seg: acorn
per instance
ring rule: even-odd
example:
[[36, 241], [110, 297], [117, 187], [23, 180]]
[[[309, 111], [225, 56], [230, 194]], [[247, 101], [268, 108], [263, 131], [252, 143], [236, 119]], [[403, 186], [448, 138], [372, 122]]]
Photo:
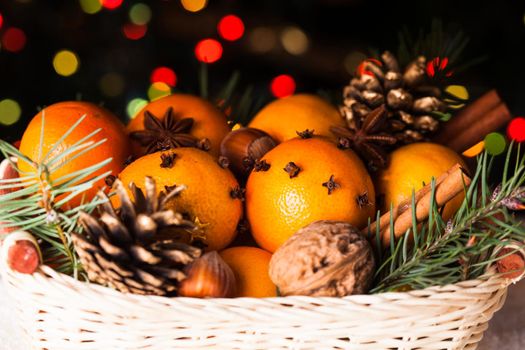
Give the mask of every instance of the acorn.
[[258, 160], [260, 160], [266, 153], [277, 145], [276, 141], [264, 131], [253, 128], [240, 128], [229, 133], [222, 141], [220, 149], [221, 157], [228, 160], [230, 170], [235, 174], [239, 181], [243, 181], [246, 179]]
[[187, 276], [181, 283], [179, 287], [179, 296], [189, 297], [204, 298], [212, 297], [221, 298], [234, 297], [236, 294], [236, 279], [233, 271], [216, 251], [211, 251], [198, 258], [186, 267], [185, 272]]
[[42, 255], [37, 241], [34, 236], [24, 231], [17, 231], [8, 235], [3, 242], [2, 247], [2, 258], [7, 260], [8, 266], [14, 271], [25, 274], [32, 274], [42, 262]]

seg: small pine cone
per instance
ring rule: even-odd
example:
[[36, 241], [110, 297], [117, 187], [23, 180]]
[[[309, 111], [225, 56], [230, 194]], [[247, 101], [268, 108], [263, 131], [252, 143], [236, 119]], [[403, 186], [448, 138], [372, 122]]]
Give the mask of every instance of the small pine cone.
[[422, 141], [431, 137], [439, 128], [440, 121], [434, 116], [433, 112], [445, 113], [449, 106], [442, 100], [443, 96], [441, 89], [427, 74], [427, 59], [422, 56], [416, 58], [405, 67], [401, 67], [395, 56], [387, 51], [381, 55], [379, 60], [365, 60], [360, 66], [359, 71], [360, 75], [351, 79], [350, 83], [343, 90], [343, 105], [341, 109], [341, 115], [345, 118], [350, 129], [355, 129], [373, 109], [385, 104], [388, 120], [383, 126], [382, 132], [395, 136], [403, 144]]
[[[84, 229], [84, 234], [73, 233], [72, 238], [77, 253], [90, 281], [116, 289], [122, 292], [149, 295], [171, 296], [176, 295], [179, 284], [186, 276], [183, 271], [184, 267], [203, 254], [202, 250], [188, 243], [188, 237], [195, 228], [193, 223], [184, 219], [181, 215], [165, 208], [166, 202], [181, 191], [181, 187], [170, 189], [169, 193], [157, 195], [155, 181], [147, 176], [145, 184], [145, 193], [131, 184], [131, 189], [134, 194], [134, 204], [120, 179], [115, 181], [114, 187], [122, 205], [116, 210], [108, 201], [100, 206], [100, 215], [96, 217], [82, 212], [78, 220]], [[104, 193], [100, 191], [99, 196], [108, 199]]]

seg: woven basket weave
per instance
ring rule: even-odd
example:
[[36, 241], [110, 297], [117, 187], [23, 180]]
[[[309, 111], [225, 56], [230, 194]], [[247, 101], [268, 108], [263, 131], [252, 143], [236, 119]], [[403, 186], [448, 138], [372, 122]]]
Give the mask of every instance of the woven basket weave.
[[352, 296], [341, 298], [296, 297], [216, 299], [170, 298], [123, 294], [105, 287], [81, 282], [43, 266], [34, 275], [24, 275], [13, 272], [2, 261], [1, 268], [6, 287], [14, 303], [20, 324], [34, 349], [60, 350], [65, 349], [84, 350], [141, 349], [148, 350], [187, 349], [372, 349], [475, 349], [494, 313], [501, 308], [505, 300], [508, 282], [494, 276], [488, 278], [410, 292]]

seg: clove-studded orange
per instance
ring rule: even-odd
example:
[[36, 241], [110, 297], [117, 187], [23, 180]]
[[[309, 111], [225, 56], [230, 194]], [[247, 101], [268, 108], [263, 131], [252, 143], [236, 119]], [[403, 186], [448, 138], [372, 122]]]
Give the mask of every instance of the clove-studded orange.
[[237, 225], [242, 215], [243, 210], [242, 206], [243, 194], [236, 179], [230, 171], [220, 166], [217, 160], [206, 152], [195, 148], [184, 147], [171, 150], [158, 152], [146, 155], [136, 160], [128, 166], [118, 176], [127, 187], [132, 181], [137, 187], [142, 188], [145, 176], [150, 176], [156, 181], [158, 191], [165, 191], [174, 185], [186, 187], [182, 192], [167, 203], [167, 207], [181, 213], [194, 222], [202, 229], [207, 247], [207, 251], [224, 249], [234, 238], [236, 234]]
[[298, 94], [273, 101], [264, 107], [254, 118], [248, 126], [262, 130], [269, 134], [272, 138], [278, 142], [282, 142], [297, 136], [296, 132], [308, 129], [314, 130], [316, 134], [328, 137], [334, 137], [330, 130], [330, 126], [337, 126], [344, 127], [346, 124], [342, 117], [336, 108], [318, 96], [309, 94]]
[[225, 115], [217, 108], [209, 102], [199, 97], [185, 94], [174, 94], [156, 100], [148, 104], [140, 111], [136, 115], [127, 126], [127, 130], [133, 140], [133, 152], [136, 156], [169, 148], [194, 146], [206, 149], [214, 156], [218, 156], [220, 149], [220, 144], [222, 140], [230, 130]]
[[266, 166], [253, 170], [248, 179], [246, 191], [246, 209], [253, 236], [259, 245], [270, 252], [274, 251], [299, 229], [317, 220], [340, 220], [349, 222], [357, 227], [363, 227], [375, 211], [375, 194], [372, 181], [362, 162], [353, 151], [339, 149], [335, 143], [328, 139], [312, 136], [307, 133], [302, 133], [302, 137], [283, 142], [265, 155], [260, 162], [264, 162]]
[[[125, 132], [125, 127], [111, 112], [99, 106], [86, 102], [73, 101], [56, 103], [45, 108], [32, 119], [25, 131], [20, 144], [20, 152], [36, 162], [44, 161], [49, 162], [53, 157], [57, 157], [68, 148], [97, 130], [100, 131], [91, 138], [85, 141], [98, 142], [106, 138], [106, 141], [88, 152], [81, 153], [82, 151], [60, 157], [58, 162], [59, 166], [50, 175], [51, 182], [62, 178], [66, 182], [68, 175], [89, 167], [112, 157], [111, 162], [95, 172], [92, 176], [98, 176], [110, 170], [115, 177], [124, 167], [125, 162], [129, 155], [129, 142]], [[104, 179], [99, 179], [92, 188], [68, 201], [66, 206], [78, 206], [82, 200], [87, 201], [91, 200], [100, 188], [106, 186]], [[18, 165], [21, 172], [36, 172], [32, 165], [20, 159]], [[85, 119], [68, 135], [62, 140], [58, 147], [52, 148], [64, 135], [83, 115]], [[43, 131], [42, 150], [40, 150], [40, 138], [43, 124]]]

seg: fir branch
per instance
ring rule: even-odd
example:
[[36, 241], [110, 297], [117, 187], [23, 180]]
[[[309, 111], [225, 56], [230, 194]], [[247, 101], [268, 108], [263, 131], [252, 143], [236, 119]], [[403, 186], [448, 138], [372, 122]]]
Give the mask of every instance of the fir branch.
[[[400, 239], [387, 250], [383, 251], [380, 244], [375, 245], [379, 268], [376, 274], [376, 286], [370, 291], [374, 293], [418, 289], [436, 285], [443, 285], [480, 277], [499, 259], [495, 254], [502, 247], [518, 242], [525, 245], [525, 230], [520, 222], [511, 215], [510, 210], [522, 207], [525, 200], [525, 158], [520, 157], [520, 150], [518, 145], [516, 163], [513, 175], [508, 177], [513, 147], [508, 150], [504, 167], [502, 183], [491, 192], [488, 180], [492, 166], [492, 158], [485, 153], [478, 157], [478, 165], [469, 188], [465, 190], [465, 200], [453, 219], [446, 223], [443, 221], [433, 195], [431, 200], [429, 219], [423, 223], [417, 224], [414, 195], [412, 200], [413, 226]], [[380, 243], [380, 232], [376, 231], [376, 241]], [[435, 191], [434, 181], [431, 190]]]
[[86, 168], [54, 179], [53, 174], [65, 165], [97, 147], [106, 141], [105, 139], [96, 142], [91, 139], [101, 130], [97, 130], [78, 141], [66, 149], [58, 152], [58, 145], [80, 125], [86, 116], [82, 116], [62, 137], [56, 144], [52, 145], [49, 151], [43, 154], [43, 141], [45, 122], [45, 115], [43, 114], [38, 153], [42, 160], [38, 162], [28, 158], [7, 142], [0, 140], [0, 152], [7, 159], [15, 158], [32, 166], [30, 171], [22, 172], [16, 163], [11, 163], [21, 176], [15, 179], [0, 179], [0, 188], [11, 189], [15, 191], [0, 195], [0, 220], [3, 226], [30, 232], [38, 238], [42, 247], [44, 262], [50, 264], [58, 271], [79, 277], [80, 264], [73, 247], [70, 236], [72, 232], [80, 232], [81, 228], [77, 222], [80, 211], [91, 212], [105, 200], [97, 198], [73, 208], [66, 207], [67, 202], [74, 197], [82, 195], [85, 191], [93, 187], [96, 182], [110, 174], [110, 171], [98, 176], [94, 174], [113, 160], [110, 158]]

